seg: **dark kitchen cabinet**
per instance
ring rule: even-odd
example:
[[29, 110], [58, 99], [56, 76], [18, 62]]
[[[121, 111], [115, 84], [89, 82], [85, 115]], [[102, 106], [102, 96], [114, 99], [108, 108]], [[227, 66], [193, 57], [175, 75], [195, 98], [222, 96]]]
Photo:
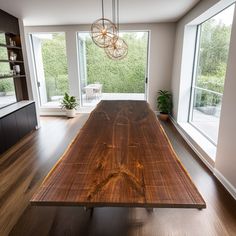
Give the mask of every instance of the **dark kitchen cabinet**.
[[16, 110], [13, 112], [4, 116], [4, 117], [0, 118], [0, 154], [2, 153], [12, 146], [16, 143], [27, 134], [36, 128], [37, 124], [36, 112], [35, 107], [35, 103], [33, 102]]
[[33, 103], [26, 107], [26, 109], [28, 121], [29, 130], [35, 129], [36, 125], [37, 127], [37, 122], [36, 113], [35, 104]]
[[2, 123], [0, 119], [0, 154], [5, 150], [4, 136], [3, 135], [2, 124], [1, 123]]
[[25, 136], [30, 130], [29, 127], [29, 123], [27, 115], [27, 108], [23, 108], [15, 112], [17, 125], [18, 132], [19, 138], [21, 138]]
[[6, 116], [1, 119], [3, 133], [4, 137], [5, 145], [5, 149], [7, 149], [13, 145], [19, 140], [19, 136], [17, 128], [16, 116], [15, 113], [13, 113]]

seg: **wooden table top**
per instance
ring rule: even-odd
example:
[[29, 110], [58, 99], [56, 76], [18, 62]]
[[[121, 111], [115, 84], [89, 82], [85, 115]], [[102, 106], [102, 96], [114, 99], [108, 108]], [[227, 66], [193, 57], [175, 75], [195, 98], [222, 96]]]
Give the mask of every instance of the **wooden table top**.
[[206, 204], [184, 168], [178, 159], [166, 135], [154, 113], [145, 101], [102, 101], [91, 114], [88, 120], [77, 136], [64, 154], [45, 179], [40, 187], [31, 200], [32, 205], [50, 205], [98, 207], [109, 206], [148, 207], [168, 207], [205, 208]]

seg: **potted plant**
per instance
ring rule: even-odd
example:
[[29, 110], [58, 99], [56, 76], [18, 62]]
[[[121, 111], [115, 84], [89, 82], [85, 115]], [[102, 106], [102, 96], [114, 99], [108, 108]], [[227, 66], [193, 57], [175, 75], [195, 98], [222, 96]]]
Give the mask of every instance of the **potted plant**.
[[162, 120], [167, 120], [170, 113], [172, 109], [172, 96], [170, 92], [165, 90], [160, 90], [158, 91], [157, 106], [160, 113], [159, 116], [159, 118]]
[[61, 105], [62, 109], [66, 109], [66, 114], [68, 118], [72, 118], [75, 117], [76, 112], [76, 108], [78, 104], [75, 97], [73, 96], [69, 96], [68, 92], [67, 94], [66, 92], [65, 94], [62, 101], [61, 100]]

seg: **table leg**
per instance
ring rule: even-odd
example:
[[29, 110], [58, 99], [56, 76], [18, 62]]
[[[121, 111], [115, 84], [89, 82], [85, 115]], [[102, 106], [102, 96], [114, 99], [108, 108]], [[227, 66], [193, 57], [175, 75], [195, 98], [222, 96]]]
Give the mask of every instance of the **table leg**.
[[154, 209], [152, 208], [146, 208], [147, 212], [150, 214], [154, 212]]
[[90, 217], [94, 216], [93, 215], [94, 209], [94, 207], [84, 207], [84, 209], [86, 212], [90, 211]]

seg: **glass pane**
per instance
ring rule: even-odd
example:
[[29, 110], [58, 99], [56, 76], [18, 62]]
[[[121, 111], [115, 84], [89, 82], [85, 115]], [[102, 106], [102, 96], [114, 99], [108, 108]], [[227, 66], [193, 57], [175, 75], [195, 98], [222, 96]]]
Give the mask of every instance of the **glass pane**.
[[0, 47], [0, 60], [8, 60], [8, 56], [7, 49], [6, 47]]
[[126, 42], [128, 46], [128, 54], [123, 60], [112, 60], [108, 58], [104, 50], [95, 45], [88, 33], [79, 33], [79, 43], [80, 75], [82, 91], [82, 102], [83, 106], [92, 106], [97, 104], [102, 99], [118, 99], [116, 100], [125, 99], [145, 100], [145, 84], [147, 60], [148, 38], [148, 32], [121, 32], [120, 35]]
[[16, 102], [17, 101], [15, 91], [14, 85], [13, 78], [9, 78], [5, 79], [0, 79], [0, 108], [4, 107], [8, 105]]
[[41, 105], [49, 107], [60, 107], [60, 101], [65, 93], [65, 92], [69, 92], [68, 73], [67, 61], [66, 52], [66, 48], [65, 33], [41, 33], [39, 34], [33, 34], [32, 38], [35, 58], [37, 74], [38, 81], [40, 86], [39, 89], [40, 95]]
[[0, 33], [0, 44], [4, 44], [5, 46], [6, 42], [5, 33]]
[[7, 62], [0, 62], [0, 77], [2, 77], [10, 74], [11, 70], [10, 68], [10, 64]]
[[197, 59], [197, 63], [195, 81], [195, 85], [193, 91], [193, 105], [192, 116], [190, 122], [208, 137], [216, 144], [217, 144], [220, 113], [221, 107], [221, 102], [224, 89], [224, 83], [226, 71], [229, 47], [232, 22], [233, 21], [234, 5], [232, 5], [204, 23], [199, 26], [200, 33], [199, 38], [199, 48], [196, 53]]

